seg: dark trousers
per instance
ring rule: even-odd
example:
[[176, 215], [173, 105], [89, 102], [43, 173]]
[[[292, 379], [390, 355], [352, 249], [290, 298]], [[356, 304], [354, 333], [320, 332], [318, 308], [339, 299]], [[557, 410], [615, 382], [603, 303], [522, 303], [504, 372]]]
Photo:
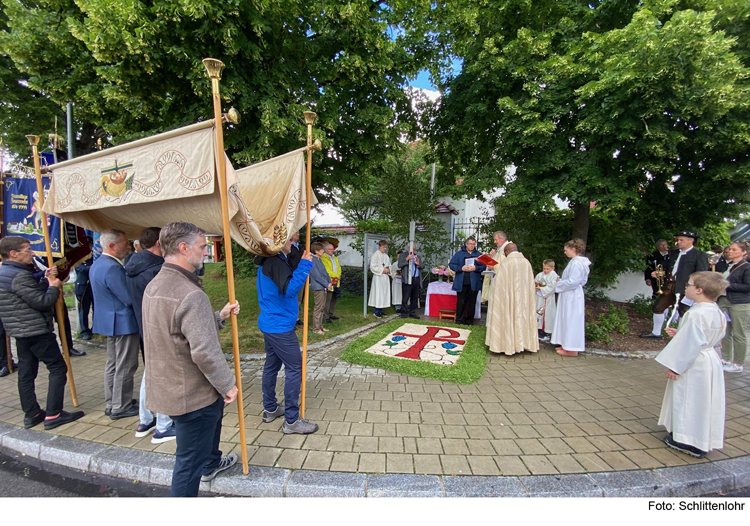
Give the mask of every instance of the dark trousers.
[[16, 342], [19, 361], [18, 366], [18, 386], [22, 409], [27, 417], [34, 417], [39, 413], [40, 409], [35, 392], [35, 380], [37, 376], [40, 361], [45, 364], [49, 372], [49, 380], [46, 411], [48, 415], [53, 416], [59, 414], [63, 407], [67, 368], [61, 353], [54, 334], [49, 333], [44, 335], [25, 338], [16, 338]]
[[284, 387], [285, 405], [285, 420], [290, 424], [296, 422], [299, 417], [299, 400], [302, 376], [302, 357], [298, 339], [294, 331], [282, 333], [264, 333], [266, 356], [262, 379], [263, 406], [266, 411], [272, 412], [276, 410], [278, 406], [276, 395], [277, 376], [283, 363], [285, 369], [285, 383]]
[[476, 302], [478, 291], [471, 291], [471, 284], [463, 284], [463, 289], [457, 292], [456, 323], [461, 324], [472, 324], [475, 316]]
[[82, 335], [92, 333], [91, 328], [89, 326], [89, 314], [93, 307], [93, 294], [90, 285], [87, 285], [84, 294], [77, 298], [78, 300], [78, 312], [79, 330]]
[[[653, 310], [654, 314], [660, 314], [664, 313], [666, 309], [674, 305], [677, 296], [673, 293], [666, 293], [659, 296]], [[682, 299], [685, 297], [683, 293], [680, 298], [680, 302], [678, 306], [678, 311], [681, 317], [685, 314], [690, 307], [682, 302]]]
[[220, 464], [222, 452], [219, 448], [221, 434], [224, 404], [223, 398], [219, 397], [215, 402], [208, 406], [179, 416], [171, 416], [175, 426], [176, 442], [175, 464], [173, 472], [170, 496], [175, 497], [198, 497], [201, 476], [211, 474]]
[[7, 353], [8, 351], [6, 343], [6, 335], [4, 327], [0, 320], [0, 370], [8, 365]]
[[404, 319], [408, 315], [416, 315], [416, 310], [419, 298], [420, 286], [418, 277], [413, 277], [413, 282], [410, 284], [402, 283], [402, 294], [401, 315]]

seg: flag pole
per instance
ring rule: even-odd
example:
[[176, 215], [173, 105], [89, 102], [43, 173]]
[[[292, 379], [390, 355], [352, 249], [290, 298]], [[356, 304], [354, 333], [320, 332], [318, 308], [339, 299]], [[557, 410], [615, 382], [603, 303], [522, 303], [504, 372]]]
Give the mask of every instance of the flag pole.
[[[223, 138], [223, 120], [219, 88], [219, 84], [224, 63], [217, 59], [207, 58], [202, 61], [211, 80], [213, 98], [215, 130], [217, 149], [217, 163], [219, 171], [219, 182], [222, 211], [224, 246], [229, 302], [235, 303], [235, 289], [228, 208], [228, 189]], [[249, 473], [244, 418], [243, 395], [240, 364], [238, 328], [236, 315], [232, 312], [230, 316], [236, 384], [238, 389], [237, 404], [243, 474], [247, 475]]]
[[[316, 120], [317, 114], [311, 111], [305, 111], [303, 113], [307, 127], [307, 156], [306, 179], [306, 251], [309, 255], [311, 248], [311, 200], [312, 196], [311, 179], [311, 169], [313, 144], [312, 139], [312, 127]], [[304, 294], [302, 360], [302, 374], [301, 389], [300, 412], [301, 417], [305, 418], [306, 386], [306, 369], [307, 357], [309, 304], [310, 278], [308, 274], [305, 286]]]
[[[53, 262], [47, 218], [47, 214], [42, 211], [44, 203], [44, 195], [41, 172], [41, 167], [38, 149], [39, 136], [33, 135], [26, 136], [32, 148], [39, 207], [43, 229], [47, 259], [47, 264], [50, 269], [53, 267]], [[62, 346], [62, 354], [67, 367], [67, 378], [71, 394], [71, 398], [74, 406], [78, 407], [78, 401], [70, 359], [65, 329], [64, 316], [64, 304], [63, 291], [61, 288], [55, 307], [59, 333]]]
[[[10, 338], [6, 332], [5, 336], [7, 357], [7, 365], [9, 372], [13, 373], [14, 371], [12, 356], [11, 342]], [[0, 183], [2, 183], [5, 175], [4, 168], [4, 159], [6, 148], [2, 138], [0, 138]], [[6, 206], [3, 201], [3, 207]], [[7, 234], [7, 232], [3, 232], [3, 234]]]

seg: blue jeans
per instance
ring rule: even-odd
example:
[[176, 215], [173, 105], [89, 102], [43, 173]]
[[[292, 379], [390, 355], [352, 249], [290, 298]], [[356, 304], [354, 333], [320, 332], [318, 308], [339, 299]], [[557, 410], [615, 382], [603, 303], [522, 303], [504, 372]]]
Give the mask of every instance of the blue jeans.
[[224, 404], [223, 397], [219, 397], [214, 403], [206, 407], [181, 415], [172, 417], [175, 426], [176, 440], [175, 465], [173, 472], [170, 497], [198, 497], [201, 476], [211, 474], [220, 464], [222, 452], [219, 448], [221, 433]]
[[[144, 372], [140, 386], [139, 403], [139, 424], [150, 424], [154, 419], [154, 414], [146, 408], [146, 387], [145, 374]], [[160, 433], [167, 431], [172, 424], [172, 421], [169, 416], [157, 413], [155, 416], [156, 418], [156, 431]]]
[[383, 313], [383, 309], [381, 308], [375, 308], [374, 310], [374, 314], [378, 315], [382, 315]]
[[285, 405], [285, 418], [288, 424], [296, 422], [299, 417], [299, 400], [301, 385], [302, 357], [298, 339], [294, 331], [290, 331], [282, 333], [264, 333], [266, 357], [262, 380], [263, 405], [265, 410], [269, 412], [275, 411], [279, 405], [276, 396], [276, 385], [278, 373], [283, 363], [285, 369], [285, 383], [284, 387]]

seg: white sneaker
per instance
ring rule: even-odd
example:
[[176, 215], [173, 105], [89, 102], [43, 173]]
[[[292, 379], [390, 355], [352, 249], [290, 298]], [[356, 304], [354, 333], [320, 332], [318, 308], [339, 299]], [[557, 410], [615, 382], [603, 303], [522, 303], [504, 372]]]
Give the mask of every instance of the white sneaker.
[[743, 372], [745, 368], [741, 365], [729, 362], [728, 365], [724, 365], [722, 369], [726, 372]]
[[725, 359], [721, 358], [720, 357], [722, 366], [727, 366], [732, 364], [734, 362], [726, 361]]

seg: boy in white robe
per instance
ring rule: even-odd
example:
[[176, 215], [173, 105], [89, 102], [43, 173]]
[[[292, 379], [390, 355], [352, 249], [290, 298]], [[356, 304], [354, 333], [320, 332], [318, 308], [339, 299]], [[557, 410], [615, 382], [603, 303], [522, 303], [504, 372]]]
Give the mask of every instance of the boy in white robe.
[[667, 367], [667, 385], [658, 423], [665, 426], [670, 433], [663, 439], [667, 446], [700, 459], [711, 450], [722, 448], [725, 422], [725, 390], [722, 364], [714, 346], [723, 338], [726, 328], [726, 320], [715, 301], [728, 284], [720, 274], [712, 272], [697, 272], [690, 275], [686, 288], [685, 296], [694, 302], [680, 322], [679, 329], [666, 328], [672, 339], [655, 360]]
[[537, 321], [539, 337], [540, 341], [547, 343], [553, 331], [556, 312], [555, 285], [559, 277], [555, 270], [555, 262], [550, 259], [543, 261], [543, 272], [538, 273], [534, 278], [537, 296], [536, 299]]

